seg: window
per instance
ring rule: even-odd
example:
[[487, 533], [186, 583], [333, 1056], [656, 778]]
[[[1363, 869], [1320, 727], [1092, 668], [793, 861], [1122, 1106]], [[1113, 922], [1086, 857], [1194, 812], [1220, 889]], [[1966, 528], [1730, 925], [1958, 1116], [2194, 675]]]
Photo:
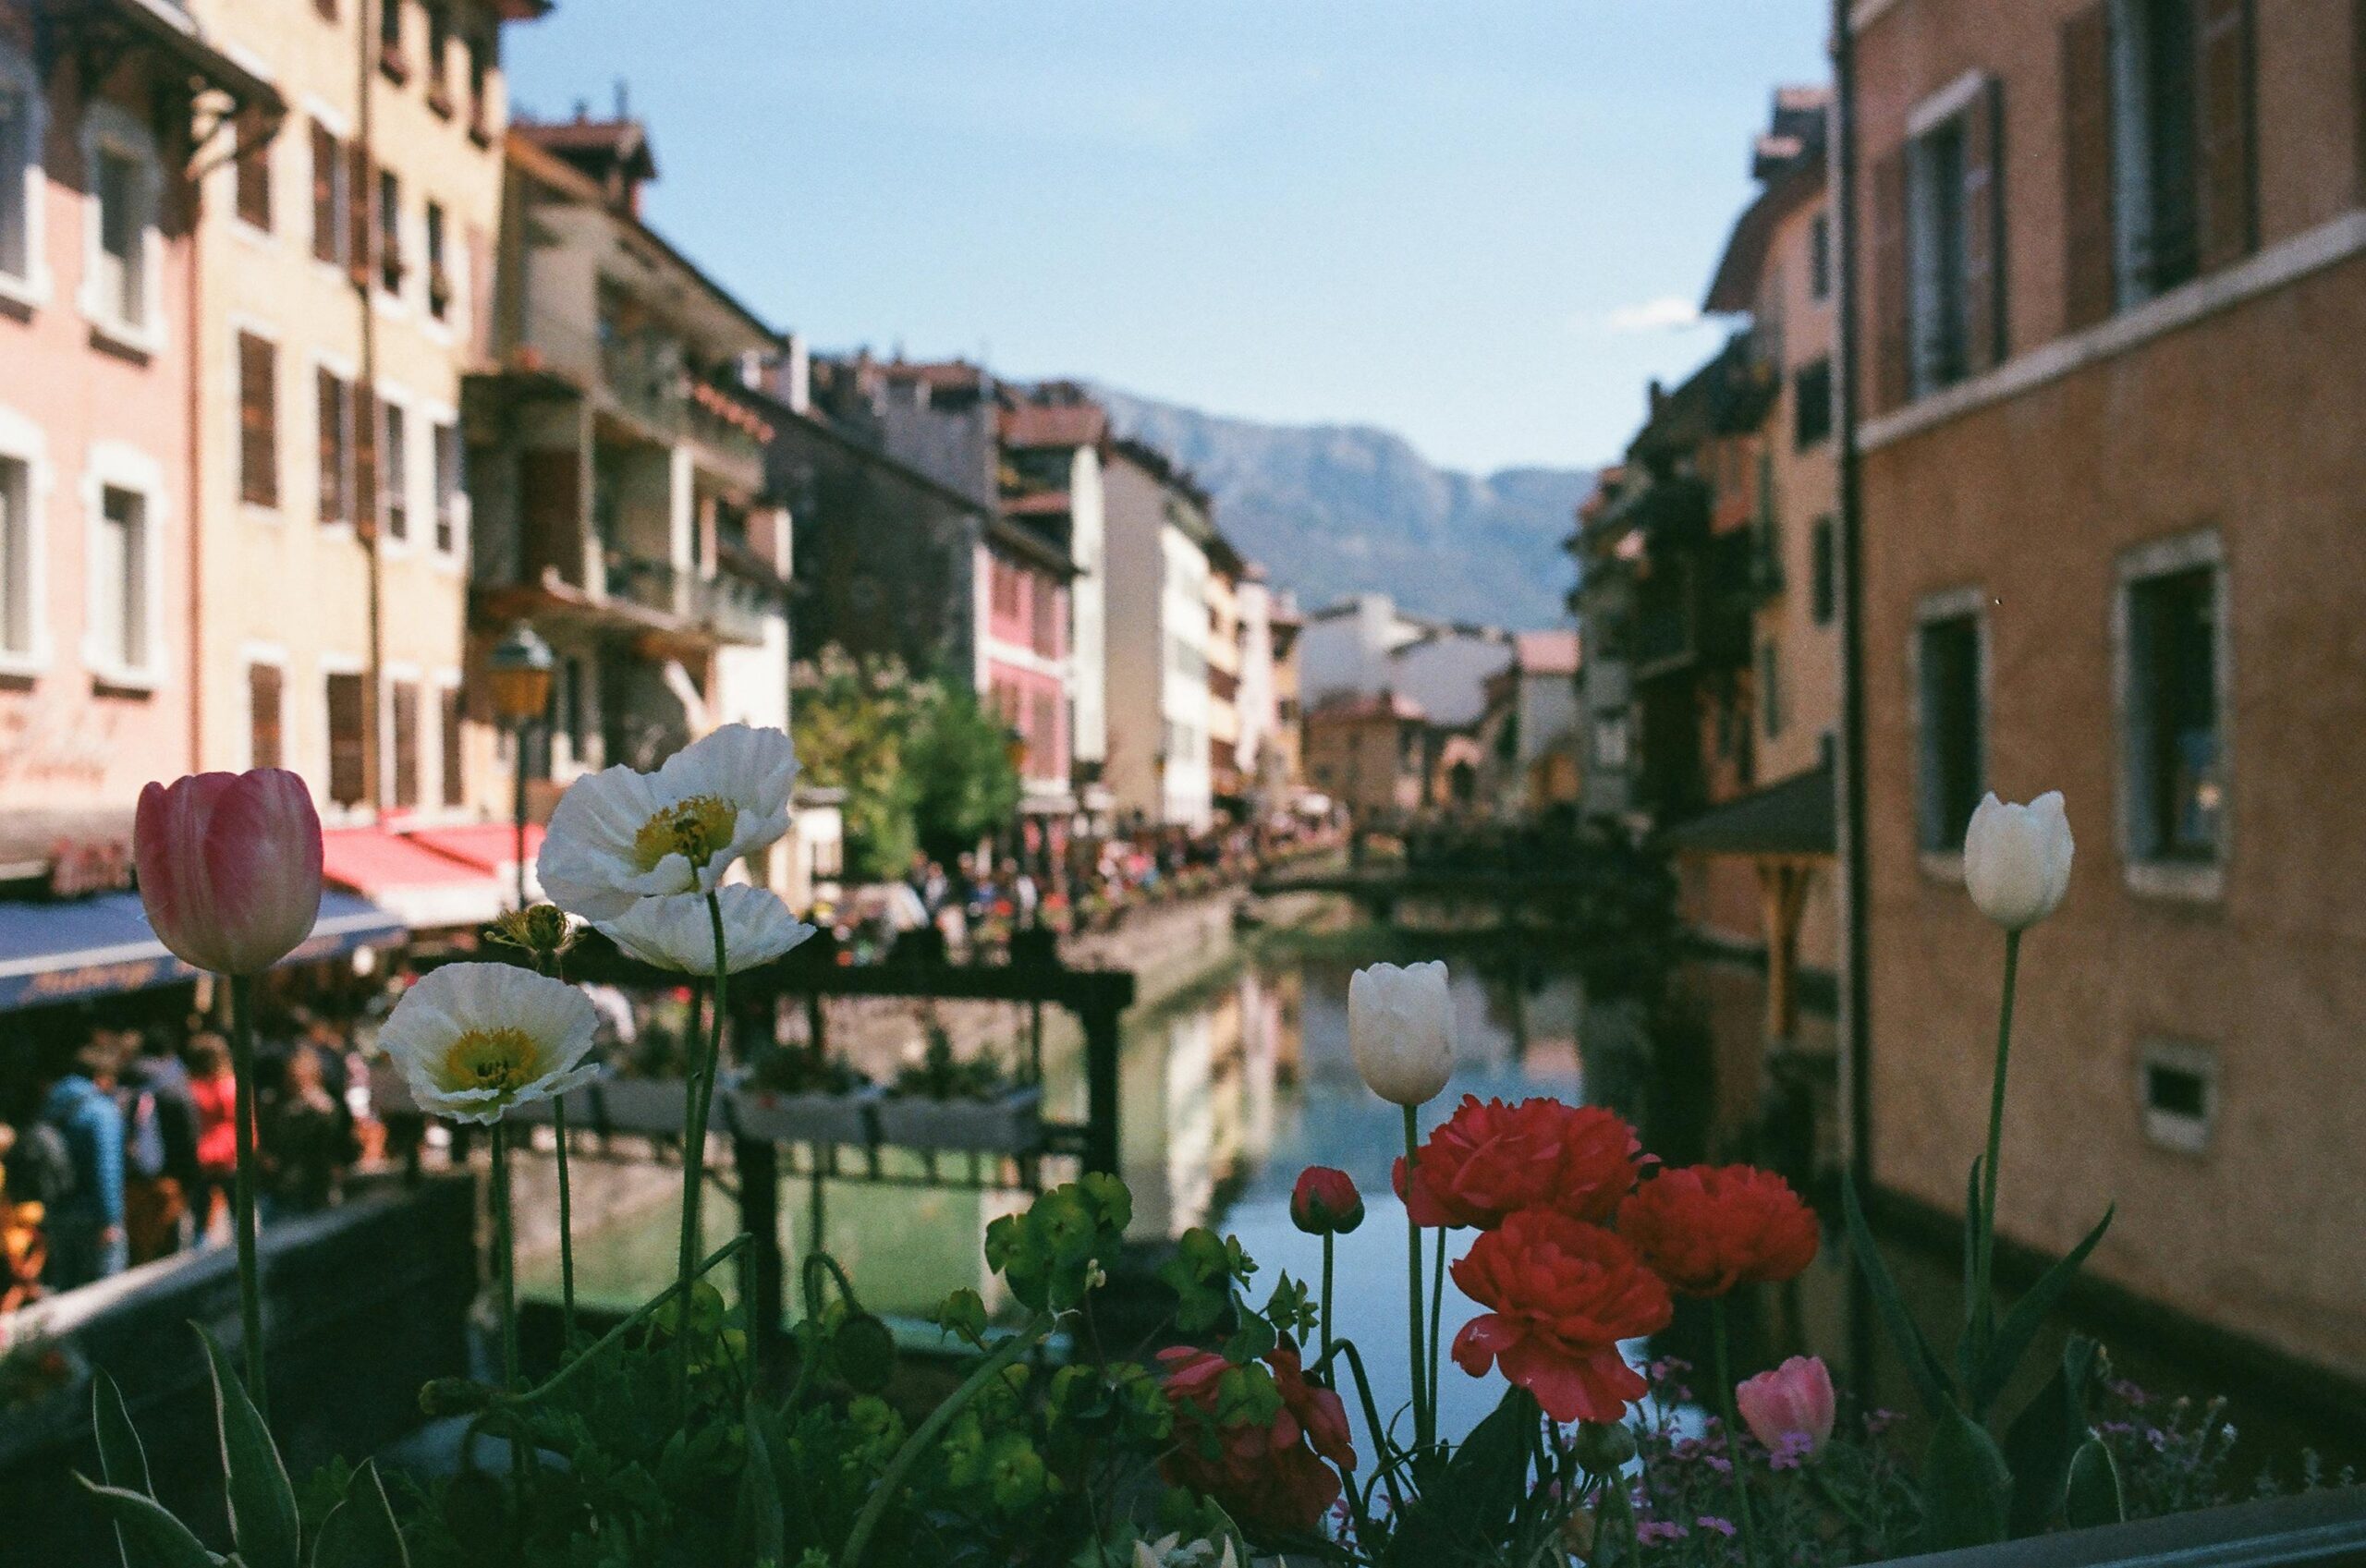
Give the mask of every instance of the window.
[[1985, 371], [2004, 359], [2006, 299], [2000, 162], [2003, 100], [1998, 79], [1970, 73], [1920, 104], [1909, 114], [1907, 140], [1873, 160], [1870, 183], [1873, 407], [1887, 409]]
[[2190, 279], [2198, 271], [2195, 0], [2122, 0], [2111, 31], [2116, 253], [2119, 302], [2137, 303]]
[[241, 111], [236, 122], [237, 151], [234, 161], [234, 213], [240, 221], [256, 229], [268, 233], [273, 225], [271, 127], [261, 109], [252, 106]]
[[444, 807], [457, 808], [465, 805], [465, 764], [460, 693], [457, 685], [439, 687], [439, 758], [441, 775], [441, 801]]
[[40, 103], [38, 79], [29, 59], [0, 45], [0, 273], [24, 290], [34, 291], [40, 261]]
[[238, 334], [238, 358], [240, 494], [244, 503], [275, 508], [279, 502], [275, 399], [276, 349], [272, 341], [241, 330]]
[[546, 720], [554, 730], [567, 738], [569, 761], [580, 766], [588, 758], [586, 723], [585, 676], [582, 659], [569, 654], [558, 659], [551, 700], [552, 711]]
[[489, 139], [492, 131], [492, 115], [489, 98], [489, 79], [494, 44], [482, 33], [471, 33], [467, 43], [470, 110], [469, 123], [471, 135], [482, 141]]
[[261, 662], [249, 664], [248, 675], [250, 731], [250, 766], [255, 768], [277, 768], [284, 765], [283, 716], [283, 674], [279, 667]]
[[392, 170], [381, 170], [378, 175], [376, 230], [380, 262], [380, 286], [388, 295], [399, 295], [405, 270], [401, 243], [401, 212], [399, 184], [396, 175]]
[[89, 109], [84, 149], [87, 181], [86, 269], [82, 303], [84, 313], [104, 329], [134, 338], [140, 346], [157, 332], [160, 291], [155, 249], [162, 176], [152, 137], [140, 124], [115, 104], [102, 103]]
[[381, 515], [385, 534], [397, 544], [409, 541], [409, 485], [408, 438], [406, 410], [399, 405], [381, 399], [383, 413], [383, 449], [380, 454], [379, 473], [381, 483]]
[[425, 8], [427, 25], [424, 67], [427, 103], [437, 114], [448, 117], [452, 111], [447, 77], [447, 60], [451, 41], [451, 6], [447, 0], [428, 0]]
[[1982, 632], [1976, 613], [1957, 613], [1924, 620], [1917, 633], [1921, 849], [1939, 855], [1959, 855], [1965, 832], [1984, 786]]
[[30, 464], [20, 456], [0, 456], [0, 661], [19, 668], [41, 657], [37, 627], [39, 591], [35, 579], [36, 529], [31, 515], [32, 486]]
[[381, 67], [388, 77], [399, 83], [408, 79], [409, 63], [403, 50], [403, 0], [379, 0], [379, 57]]
[[334, 21], [338, 17], [338, 8], [337, 0], [314, 0], [316, 12], [324, 19]]
[[424, 225], [427, 310], [437, 322], [447, 322], [453, 297], [453, 284], [447, 250], [446, 215], [441, 203], [431, 201], [426, 204]]
[[1811, 537], [1811, 609], [1814, 624], [1821, 626], [1830, 625], [1834, 621], [1836, 605], [1835, 521], [1829, 516], [1816, 519]]
[[325, 682], [330, 800], [337, 806], [351, 808], [366, 800], [367, 704], [365, 676], [358, 673], [331, 673]]
[[323, 526], [354, 521], [353, 498], [354, 468], [351, 450], [353, 402], [351, 386], [332, 371], [323, 367], [317, 371], [318, 517]]
[[1778, 645], [1771, 639], [1761, 646], [1759, 662], [1759, 703], [1763, 732], [1767, 738], [1774, 739], [1780, 735], [1783, 723], [1783, 712]]
[[436, 551], [448, 554], [455, 552], [458, 541], [460, 500], [462, 489], [461, 451], [457, 427], [448, 423], [435, 423], [431, 430], [433, 495], [433, 544]]
[[103, 482], [91, 545], [91, 662], [103, 677], [143, 674], [150, 664], [149, 626], [152, 586], [149, 577], [149, 517], [147, 498], [136, 490]]
[[1831, 361], [1827, 357], [1800, 368], [1794, 375], [1795, 445], [1802, 451], [1829, 439], [1833, 424], [1833, 377]]
[[2221, 854], [2226, 797], [2219, 699], [2219, 574], [2214, 565], [2201, 564], [2133, 580], [2125, 589], [2129, 850], [2136, 860], [2211, 862]]
[[318, 261], [336, 265], [346, 260], [348, 235], [344, 218], [347, 203], [346, 184], [349, 171], [339, 140], [325, 127], [316, 121], [311, 126], [311, 159], [313, 254]]
[[2140, 1055], [2137, 1087], [2146, 1136], [2154, 1144], [2183, 1153], [2198, 1155], [2206, 1152], [2214, 1128], [2218, 1099], [2217, 1054], [2211, 1047], [2183, 1042], [2155, 1041], [2145, 1044]]
[[1829, 213], [1819, 211], [1811, 221], [1808, 248], [1809, 253], [1809, 291], [1811, 299], [1820, 302], [1829, 298], [1832, 289], [1832, 232]]
[[420, 717], [421, 688], [415, 681], [398, 680], [389, 683], [391, 745], [393, 757], [392, 805], [398, 809], [417, 808], [421, 800]]
[[1913, 371], [1917, 392], [1928, 392], [1962, 379], [1967, 372], [1965, 214], [1962, 197], [1965, 152], [1963, 125], [1952, 118], [1916, 140], [1909, 163], [1912, 206], [1910, 223]]

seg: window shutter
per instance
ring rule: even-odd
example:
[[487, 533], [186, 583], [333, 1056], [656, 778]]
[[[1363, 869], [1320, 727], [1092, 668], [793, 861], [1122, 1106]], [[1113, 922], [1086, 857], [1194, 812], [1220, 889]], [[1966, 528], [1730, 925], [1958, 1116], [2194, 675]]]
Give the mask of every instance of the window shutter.
[[2073, 331], [2102, 322], [2113, 313], [2116, 301], [2110, 0], [2095, 0], [2064, 21], [2061, 31], [2065, 213], [2065, 311], [2067, 327]]
[[331, 674], [326, 680], [326, 701], [329, 730], [329, 791], [332, 801], [339, 806], [353, 806], [363, 802], [366, 793], [366, 763], [365, 731], [367, 720], [363, 676], [357, 674]]
[[401, 808], [417, 808], [421, 799], [420, 737], [420, 689], [414, 682], [396, 682], [391, 688], [391, 718], [394, 756], [393, 804]]
[[326, 128], [316, 122], [311, 126], [311, 174], [312, 185], [312, 237], [315, 259], [333, 263], [338, 260], [341, 216], [337, 209], [336, 195], [337, 166], [342, 154], [336, 140]]
[[1898, 407], [1908, 400], [1909, 383], [1909, 285], [1907, 244], [1907, 149], [1901, 145], [1875, 159], [1871, 170], [1872, 225], [1872, 392], [1876, 411]]
[[460, 695], [458, 687], [447, 687], [440, 690], [440, 758], [443, 805], [457, 808], [464, 804], [464, 761], [461, 720]]
[[318, 517], [323, 525], [350, 519], [347, 504], [349, 480], [347, 456], [348, 408], [342, 383], [329, 370], [317, 371]]
[[2250, 0], [2199, 0], [2197, 23], [2200, 233], [2200, 265], [2204, 272], [2226, 266], [2257, 248], [2253, 121], [2254, 79]]
[[239, 364], [240, 463], [241, 499], [265, 507], [278, 504], [275, 399], [275, 348], [269, 340], [243, 332], [238, 334]]
[[359, 144], [350, 150], [346, 205], [349, 229], [348, 259], [355, 280], [367, 283], [374, 259], [372, 239], [374, 187], [369, 156]]
[[265, 664], [250, 665], [250, 766], [256, 768], [277, 768], [283, 766], [282, 715], [282, 673], [277, 667]]
[[384, 499], [380, 491], [377, 458], [379, 407], [372, 388], [357, 383], [352, 389], [350, 428], [353, 433], [352, 486], [354, 520], [358, 532], [365, 539], [376, 539]]
[[1994, 77], [1985, 79], [1965, 112], [1962, 191], [1965, 231], [1965, 325], [1967, 374], [1977, 375], [2001, 362], [2006, 356], [2006, 278], [2002, 82]]
[[273, 222], [270, 154], [272, 128], [260, 108], [250, 106], [238, 114], [236, 123], [237, 150], [234, 191], [235, 209], [238, 217], [251, 225], [268, 231]]

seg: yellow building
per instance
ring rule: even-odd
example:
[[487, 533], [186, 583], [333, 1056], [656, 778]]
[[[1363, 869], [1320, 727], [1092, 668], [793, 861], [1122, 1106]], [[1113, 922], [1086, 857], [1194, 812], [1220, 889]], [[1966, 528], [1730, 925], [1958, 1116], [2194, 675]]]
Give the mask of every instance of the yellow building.
[[458, 428], [462, 375], [483, 352], [507, 115], [499, 55], [502, 25], [543, 14], [543, 0], [189, 0], [200, 28], [278, 88], [288, 110], [276, 123], [253, 118], [239, 126], [239, 152], [207, 175], [200, 228], [201, 402], [210, 429], [199, 447], [199, 758], [201, 768], [284, 765], [305, 776], [330, 827], [448, 825], [503, 801], [506, 775], [490, 730], [470, 721], [461, 699], [470, 533]]

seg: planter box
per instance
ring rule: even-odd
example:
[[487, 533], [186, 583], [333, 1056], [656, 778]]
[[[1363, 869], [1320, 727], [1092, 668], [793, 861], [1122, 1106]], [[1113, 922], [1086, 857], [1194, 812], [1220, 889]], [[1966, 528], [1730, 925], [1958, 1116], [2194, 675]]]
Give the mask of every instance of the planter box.
[[1011, 1090], [996, 1100], [939, 1100], [915, 1096], [889, 1094], [875, 1108], [880, 1141], [893, 1146], [927, 1150], [1020, 1154], [1035, 1151], [1042, 1144], [1041, 1088], [1030, 1087]]
[[865, 1144], [871, 1141], [867, 1112], [880, 1100], [883, 1091], [873, 1085], [843, 1093], [811, 1092], [788, 1094], [750, 1087], [735, 1087], [727, 1091], [726, 1112], [731, 1129], [738, 1136], [762, 1141], [823, 1144]]
[[[580, 1124], [588, 1129], [680, 1137], [686, 1113], [686, 1085], [681, 1079], [604, 1078], [586, 1088], [590, 1104]], [[570, 1101], [570, 1131], [578, 1125], [574, 1104]]]

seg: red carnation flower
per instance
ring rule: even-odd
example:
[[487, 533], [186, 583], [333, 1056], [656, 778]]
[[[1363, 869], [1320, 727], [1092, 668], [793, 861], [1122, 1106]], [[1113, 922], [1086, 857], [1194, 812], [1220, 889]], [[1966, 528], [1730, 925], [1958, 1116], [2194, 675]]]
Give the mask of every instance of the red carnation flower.
[[1246, 1528], [1271, 1535], [1313, 1531], [1342, 1492], [1339, 1470], [1353, 1470], [1357, 1463], [1344, 1407], [1336, 1392], [1307, 1382], [1297, 1350], [1285, 1343], [1263, 1357], [1281, 1403], [1270, 1424], [1259, 1425], [1226, 1397], [1226, 1377], [1238, 1368], [1215, 1353], [1177, 1346], [1159, 1354], [1165, 1369], [1165, 1391], [1181, 1416], [1175, 1446], [1161, 1462], [1161, 1473], [1170, 1483], [1186, 1486], [1216, 1500]]
[[1452, 1265], [1452, 1279], [1468, 1297], [1492, 1309], [1468, 1322], [1453, 1343], [1456, 1362], [1475, 1378], [1497, 1362], [1507, 1380], [1527, 1389], [1555, 1421], [1618, 1422], [1648, 1386], [1619, 1354], [1618, 1342], [1655, 1332], [1668, 1324], [1674, 1308], [1665, 1286], [1617, 1235], [1549, 1209], [1518, 1212], [1475, 1240], [1469, 1253]]
[[1552, 1099], [1531, 1099], [1514, 1105], [1470, 1096], [1419, 1149], [1409, 1195], [1404, 1160], [1396, 1161], [1394, 1184], [1420, 1226], [1492, 1229], [1520, 1209], [1551, 1208], [1573, 1219], [1604, 1223], [1635, 1185], [1641, 1162], [1640, 1145], [1631, 1126], [1611, 1112], [1592, 1107], [1572, 1107]]
[[1669, 1287], [1687, 1295], [1716, 1296], [1746, 1282], [1778, 1282], [1797, 1277], [1813, 1260], [1820, 1244], [1820, 1230], [1815, 1216], [1780, 1176], [1745, 1164], [1722, 1167], [1695, 1166], [1664, 1172], [1628, 1197], [1618, 1213], [1618, 1229]]

